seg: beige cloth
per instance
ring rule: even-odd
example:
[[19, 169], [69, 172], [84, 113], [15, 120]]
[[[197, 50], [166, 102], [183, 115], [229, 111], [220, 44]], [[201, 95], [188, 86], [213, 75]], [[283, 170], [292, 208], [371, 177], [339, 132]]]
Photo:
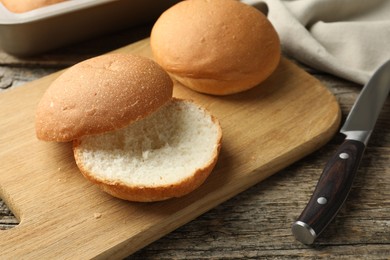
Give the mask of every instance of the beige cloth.
[[360, 84], [365, 84], [373, 73], [381, 64], [390, 59], [390, 0], [243, 0], [243, 2], [250, 4], [265, 12], [280, 36], [283, 50], [286, 54], [311, 67]]

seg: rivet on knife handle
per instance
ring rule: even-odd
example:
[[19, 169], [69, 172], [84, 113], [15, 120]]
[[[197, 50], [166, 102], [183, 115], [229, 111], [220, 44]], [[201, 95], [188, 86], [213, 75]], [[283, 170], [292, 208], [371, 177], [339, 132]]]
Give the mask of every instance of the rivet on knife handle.
[[336, 153], [328, 162], [325, 167], [312, 196], [303, 212], [292, 227], [292, 231], [297, 240], [305, 244], [312, 244], [317, 236], [321, 233], [336, 215], [346, 199], [350, 190], [360, 162], [365, 149], [364, 143], [353, 140], [345, 140]]

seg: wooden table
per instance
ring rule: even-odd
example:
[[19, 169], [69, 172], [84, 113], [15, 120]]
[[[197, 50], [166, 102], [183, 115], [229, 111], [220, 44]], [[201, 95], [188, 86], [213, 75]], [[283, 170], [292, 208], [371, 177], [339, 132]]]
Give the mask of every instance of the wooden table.
[[[316, 184], [326, 161], [344, 138], [338, 134], [327, 144], [317, 151], [217, 207], [132, 255], [127, 259], [175, 259], [226, 258], [281, 259], [300, 258], [315, 259], [319, 258], [328, 259], [390, 259], [390, 98], [388, 98], [371, 139], [348, 200], [338, 215], [313, 246], [306, 246], [296, 241], [291, 233], [291, 225], [305, 206]], [[0, 91], [18, 86], [69, 66], [87, 58], [107, 52], [143, 38], [149, 35], [150, 26], [120, 32], [37, 56], [23, 59], [14, 57], [0, 51]], [[335, 95], [340, 104], [344, 120], [362, 86], [308, 68], [299, 64], [304, 69], [317, 78]], [[18, 222], [0, 199], [0, 230], [14, 227]]]

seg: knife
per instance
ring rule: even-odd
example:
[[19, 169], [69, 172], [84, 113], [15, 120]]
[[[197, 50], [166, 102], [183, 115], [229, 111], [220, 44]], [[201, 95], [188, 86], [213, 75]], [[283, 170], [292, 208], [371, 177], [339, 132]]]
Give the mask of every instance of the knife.
[[349, 193], [360, 162], [367, 144], [383, 105], [388, 97], [390, 88], [390, 59], [376, 70], [374, 74], [368, 82], [363, 88], [351, 110], [339, 133], [345, 134], [345, 139], [336, 152], [326, 164], [312, 196], [307, 205], [297, 220], [292, 226], [292, 232], [296, 239], [305, 244], [312, 244], [315, 240], [326, 227], [330, 223], [344, 203]]

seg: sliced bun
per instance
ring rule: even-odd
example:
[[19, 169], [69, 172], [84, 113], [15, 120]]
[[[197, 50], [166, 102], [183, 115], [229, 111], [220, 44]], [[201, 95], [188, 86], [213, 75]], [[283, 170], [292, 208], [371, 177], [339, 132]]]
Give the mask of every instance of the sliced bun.
[[186, 86], [200, 92], [218, 95], [225, 95], [240, 92], [254, 87], [269, 77], [278, 65], [280, 58], [280, 43], [278, 35], [266, 16], [253, 7], [234, 0], [214, 0], [210, 1], [198, 0], [188, 0], [176, 4], [161, 15], [153, 27], [151, 34], [151, 46], [154, 58], [171, 76]]
[[201, 185], [209, 175], [216, 163], [221, 144], [221, 129], [217, 120], [204, 109], [189, 101], [179, 100], [174, 99], [150, 116], [119, 130], [94, 137], [86, 137], [74, 141], [74, 153], [77, 165], [85, 177], [113, 196], [127, 200], [147, 202], [164, 200], [169, 198], [182, 196], [192, 191]]
[[216, 163], [220, 149], [222, 132], [218, 121], [204, 109], [192, 102], [172, 98], [173, 84], [168, 74], [156, 63], [150, 59], [129, 54], [107, 54], [76, 64], [61, 75], [51, 84], [40, 101], [36, 114], [36, 134], [39, 139], [50, 141], [73, 141], [74, 156], [78, 167], [85, 177], [113, 196], [132, 201], [158, 201], [185, 195], [200, 186], [210, 174]]
[[10, 11], [16, 13], [21, 13], [29, 11], [43, 7], [61, 2], [68, 1], [66, 0], [1, 0], [1, 1], [6, 8]]
[[172, 97], [173, 85], [172, 81], [166, 72], [152, 60], [143, 57], [130, 54], [107, 54], [90, 59], [77, 64], [70, 68], [58, 77], [48, 88], [37, 107], [36, 116], [36, 134], [39, 139], [47, 141], [67, 142], [88, 135], [100, 134], [118, 129], [147, 116], [169, 101]]

